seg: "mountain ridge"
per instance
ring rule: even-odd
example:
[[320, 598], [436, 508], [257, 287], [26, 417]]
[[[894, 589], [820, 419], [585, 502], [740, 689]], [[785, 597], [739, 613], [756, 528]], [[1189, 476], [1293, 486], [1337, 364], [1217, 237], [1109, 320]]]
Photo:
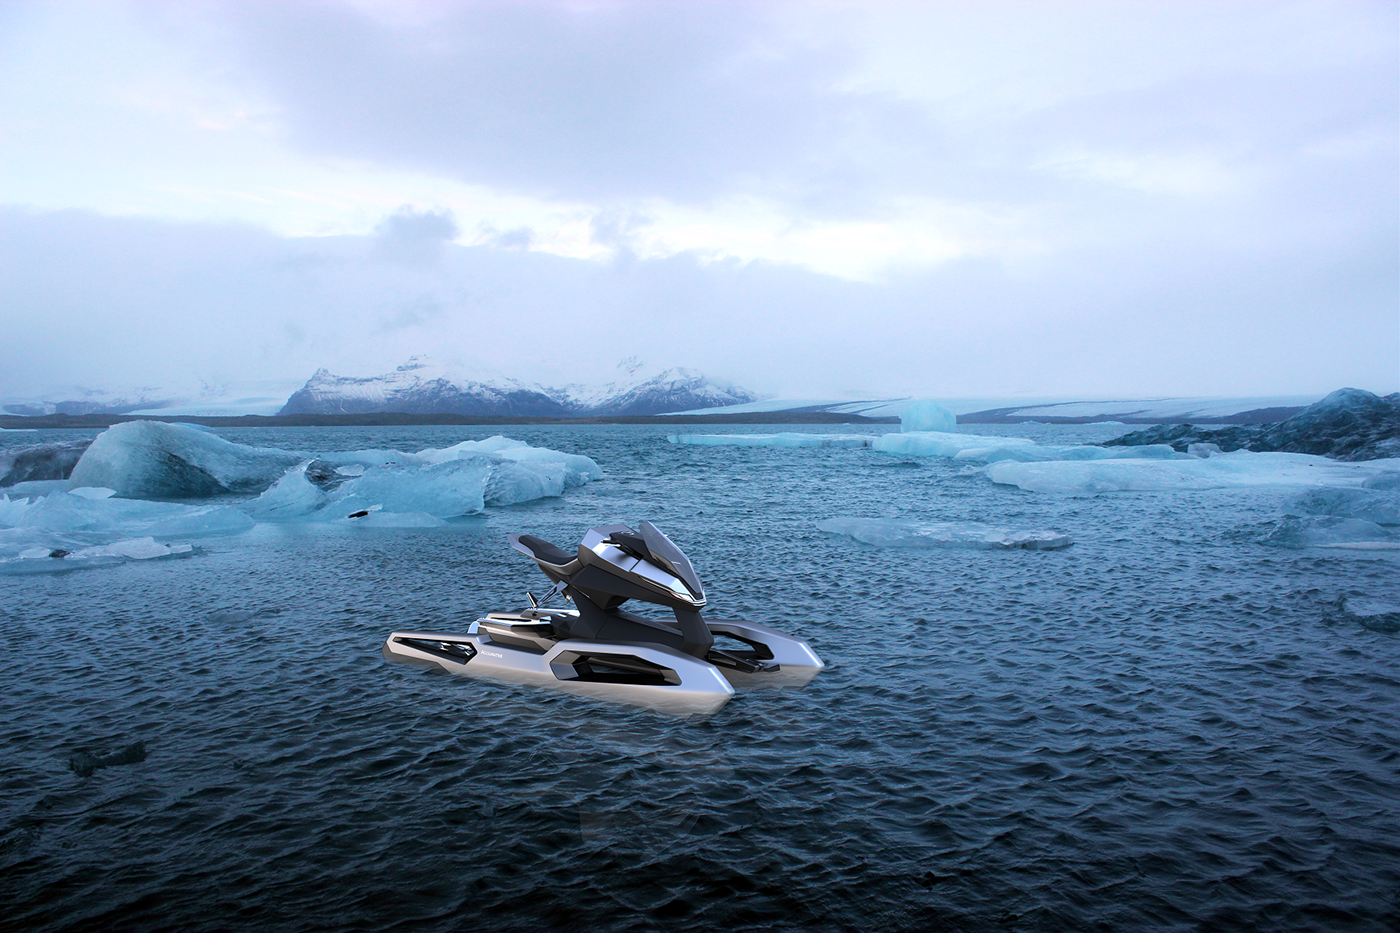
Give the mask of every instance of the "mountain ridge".
[[739, 387], [717, 384], [698, 371], [675, 366], [647, 377], [641, 364], [632, 358], [618, 365], [626, 377], [600, 387], [577, 384], [555, 387], [527, 383], [505, 376], [467, 377], [421, 356], [415, 356], [389, 373], [366, 377], [339, 376], [322, 367], [290, 397], [277, 415], [401, 413], [488, 416], [573, 417], [651, 415], [677, 410], [710, 408], [756, 401], [758, 395]]

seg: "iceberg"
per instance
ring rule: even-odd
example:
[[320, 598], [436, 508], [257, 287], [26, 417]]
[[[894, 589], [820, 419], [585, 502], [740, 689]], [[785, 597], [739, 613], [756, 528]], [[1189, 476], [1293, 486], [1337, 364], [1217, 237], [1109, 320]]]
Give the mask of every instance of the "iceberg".
[[1400, 536], [1376, 523], [1362, 519], [1331, 516], [1286, 516], [1262, 542], [1268, 545], [1291, 548], [1332, 548], [1358, 550], [1387, 550], [1400, 549]]
[[915, 400], [900, 413], [901, 432], [928, 432], [951, 433], [956, 432], [956, 416], [947, 408], [930, 400]]
[[209, 432], [184, 425], [149, 421], [131, 421], [112, 426], [97, 437], [79, 459], [70, 476], [70, 487], [95, 486], [112, 488], [123, 498], [142, 499], [202, 498], [234, 492], [256, 492], [268, 487], [305, 456], [273, 448], [261, 448], [232, 443]]
[[[465, 441], [448, 448], [422, 451], [416, 456], [429, 463], [439, 463], [454, 459], [484, 455], [500, 460], [536, 465], [557, 464], [562, 466], [564, 471], [563, 482], [564, 488], [573, 488], [603, 477], [603, 470], [589, 457], [565, 453], [547, 448], [535, 448], [524, 442], [497, 435], [481, 441]], [[560, 495], [556, 492], [549, 495]]]
[[9, 487], [22, 482], [64, 480], [68, 478], [82, 455], [92, 442], [85, 440], [19, 446], [0, 449], [0, 487]]
[[1260, 487], [1360, 486], [1366, 478], [1396, 467], [1396, 461], [1344, 462], [1308, 454], [1258, 453], [1243, 450], [1201, 458], [1184, 455], [1174, 460], [1122, 459], [1090, 461], [996, 462], [987, 467], [987, 474], [994, 483], [1017, 486], [1028, 491], [1081, 495], [1120, 491], [1144, 491]]
[[[590, 458], [532, 446], [522, 442], [498, 436], [481, 441], [469, 441], [443, 449], [429, 449], [413, 454], [379, 450], [324, 454], [290, 469], [248, 506], [249, 513], [260, 519], [327, 521], [355, 518], [357, 524], [380, 527], [417, 527], [441, 524], [441, 520], [476, 513], [488, 506], [505, 506], [563, 494], [568, 489], [602, 477], [604, 471]], [[417, 518], [388, 518], [389, 513]]]
[[681, 445], [804, 448], [863, 448], [872, 446], [877, 438], [862, 435], [838, 434], [780, 433], [774, 434], [710, 435], [698, 434], [675, 434], [667, 435], [668, 442]]
[[1109, 448], [1092, 445], [1040, 445], [1029, 438], [927, 431], [919, 432], [885, 434], [875, 440], [873, 448], [881, 452], [908, 456], [939, 457], [988, 463], [1007, 461], [1025, 462], [1101, 460], [1118, 459], [1185, 459], [1187, 454], [1177, 452], [1168, 445], [1126, 448]]
[[1400, 490], [1395, 491], [1366, 488], [1362, 487], [1336, 487], [1311, 489], [1293, 499], [1287, 506], [1288, 513], [1303, 516], [1330, 516], [1359, 519], [1382, 525], [1400, 525]]
[[252, 527], [252, 520], [236, 509], [225, 506], [196, 506], [110, 498], [111, 490], [80, 489], [73, 492], [56, 491], [39, 498], [14, 498], [0, 494], [0, 574], [50, 572], [111, 565], [127, 561], [189, 555], [194, 552], [193, 544], [157, 542], [156, 538], [192, 538], [237, 533]]
[[1400, 633], [1400, 604], [1393, 602], [1365, 597], [1347, 596], [1339, 596], [1333, 604], [1343, 619], [1356, 623], [1371, 630], [1390, 634]]
[[564, 490], [601, 478], [604, 472], [592, 458], [541, 448], [500, 436], [412, 453], [381, 448], [329, 453], [309, 458], [305, 453], [235, 444], [201, 428], [156, 422], [126, 422], [101, 434], [78, 460], [67, 486], [103, 486], [128, 499], [198, 498], [235, 492], [261, 492], [247, 510], [262, 519], [298, 518], [332, 509], [320, 518], [340, 517], [375, 506], [391, 513], [417, 513], [443, 519], [479, 511], [487, 505], [506, 505], [563, 494]]
[[1048, 530], [1013, 529], [974, 522], [918, 522], [906, 520], [838, 517], [817, 522], [817, 527], [824, 532], [849, 536], [861, 542], [881, 547], [922, 548], [960, 548], [986, 550], [1055, 550], [1068, 547], [1072, 542], [1068, 535]]
[[492, 471], [490, 461], [483, 457], [450, 460], [427, 466], [392, 463], [368, 468], [359, 476], [343, 478], [342, 482], [325, 486], [315, 483], [308, 469], [315, 461], [293, 468], [248, 506], [250, 514], [263, 519], [298, 520], [302, 519], [329, 520], [348, 518], [353, 514], [385, 511], [393, 513], [424, 513], [441, 519], [481, 511], [485, 504], [486, 487]]
[[57, 492], [35, 500], [11, 500], [6, 496], [0, 499], [0, 524], [15, 528], [61, 533], [81, 533], [127, 537], [194, 537], [242, 532], [252, 527], [253, 521], [238, 509], [216, 505], [201, 506], [112, 498], [94, 498], [72, 492]]

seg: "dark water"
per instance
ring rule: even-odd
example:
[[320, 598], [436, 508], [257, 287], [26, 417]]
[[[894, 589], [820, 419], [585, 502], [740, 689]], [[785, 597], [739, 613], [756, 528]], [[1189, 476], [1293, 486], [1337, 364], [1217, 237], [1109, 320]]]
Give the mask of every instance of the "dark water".
[[[994, 485], [946, 460], [903, 460], [861, 450], [672, 447], [655, 428], [512, 428], [509, 436], [595, 457], [609, 477], [561, 498], [490, 511], [442, 531], [261, 526], [242, 536], [208, 539], [197, 556], [70, 573], [0, 578], [0, 928], [31, 930], [398, 929], [1393, 930], [1400, 926], [1400, 638], [1339, 621], [1328, 607], [1339, 594], [1400, 598], [1394, 556], [1283, 550], [1260, 545], [1287, 493], [1262, 490], [1057, 498]], [[717, 614], [763, 620], [808, 638], [830, 667], [805, 691], [743, 693], [705, 723], [388, 665], [378, 651], [390, 628], [463, 624], [547, 581], [501, 539], [527, 530], [569, 547], [591, 524], [652, 518], [692, 556]], [[980, 521], [1067, 531], [1076, 543], [1065, 551], [880, 550], [817, 531], [814, 521], [838, 515]], [[419, 428], [220, 431], [236, 441], [309, 449], [441, 446], [494, 431]], [[133, 759], [79, 775], [69, 763], [78, 754]], [[1113, 435], [1113, 428], [1040, 429], [1069, 441]]]

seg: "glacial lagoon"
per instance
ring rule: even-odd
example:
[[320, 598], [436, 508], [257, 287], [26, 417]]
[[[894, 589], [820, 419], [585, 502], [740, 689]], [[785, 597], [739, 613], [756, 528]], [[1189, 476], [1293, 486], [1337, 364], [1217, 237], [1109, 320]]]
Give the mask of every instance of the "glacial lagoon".
[[[228, 443], [289, 453], [248, 489], [139, 500], [60, 482], [0, 491], [1, 741], [0, 926], [19, 929], [654, 929], [1392, 929], [1399, 915], [1400, 549], [1387, 480], [1400, 463], [1340, 464], [1288, 455], [1035, 460], [1023, 454], [1108, 440], [1121, 425], [973, 427], [954, 452], [875, 449], [888, 426], [812, 429], [850, 442], [743, 446], [669, 442], [705, 429], [638, 426], [223, 429], [207, 433]], [[809, 640], [829, 667], [805, 690], [742, 693], [710, 720], [689, 719], [388, 665], [378, 649], [392, 628], [465, 626], [484, 611], [516, 607], [545, 580], [503, 537], [524, 530], [568, 547], [592, 524], [655, 520], [695, 561], [716, 613], [768, 622]], [[90, 439], [98, 432], [32, 431], [0, 435], [5, 447]], [[961, 450], [1013, 450], [1007, 457], [957, 457]]]

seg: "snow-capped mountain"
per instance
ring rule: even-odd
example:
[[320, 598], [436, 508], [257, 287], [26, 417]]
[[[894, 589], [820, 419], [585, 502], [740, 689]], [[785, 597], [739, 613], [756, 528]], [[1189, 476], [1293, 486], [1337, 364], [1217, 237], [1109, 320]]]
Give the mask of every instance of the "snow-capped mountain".
[[23, 416], [128, 414], [166, 416], [194, 416], [271, 415], [284, 405], [289, 393], [296, 389], [298, 381], [282, 379], [253, 379], [214, 383], [191, 380], [175, 384], [100, 389], [80, 386], [53, 387], [21, 396], [0, 397], [0, 413]]
[[18, 397], [7, 397], [0, 401], [0, 410], [7, 414], [26, 416], [108, 414], [123, 414], [141, 409], [163, 407], [175, 400], [170, 395], [155, 387], [139, 387], [125, 390], [113, 391], [77, 386], [55, 389], [30, 396]]
[[632, 358], [619, 364], [624, 377], [603, 386], [570, 385], [557, 389], [497, 375], [469, 377], [454, 372], [425, 357], [416, 356], [390, 373], [371, 377], [343, 377], [322, 369], [288, 399], [279, 414], [320, 414], [386, 412], [562, 417], [600, 415], [644, 415], [745, 403], [757, 399], [753, 392], [716, 384], [697, 371], [675, 367], [648, 377], [644, 365]]

